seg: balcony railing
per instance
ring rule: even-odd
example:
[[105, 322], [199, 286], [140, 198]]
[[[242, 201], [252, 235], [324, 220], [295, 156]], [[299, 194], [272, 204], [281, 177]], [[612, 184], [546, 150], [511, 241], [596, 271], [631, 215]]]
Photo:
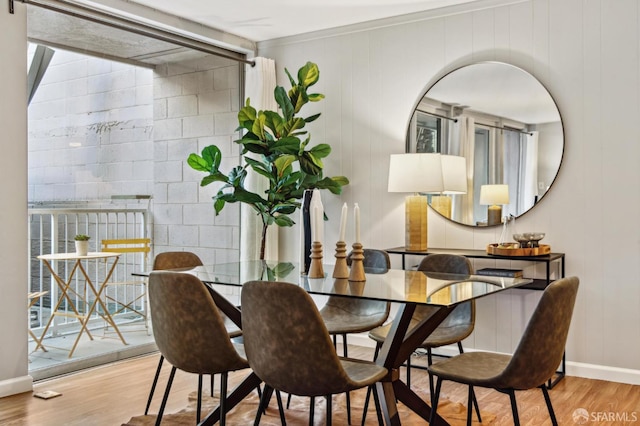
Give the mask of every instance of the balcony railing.
[[[36, 257], [43, 254], [75, 252], [74, 235], [79, 234], [86, 234], [90, 236], [90, 251], [100, 251], [102, 239], [145, 238], [150, 237], [149, 209], [148, 199], [129, 201], [122, 205], [116, 202], [85, 204], [81, 206], [65, 204], [29, 208], [30, 279], [28, 291], [33, 292], [48, 291], [31, 309], [30, 314], [32, 331], [39, 337], [58, 299], [59, 288], [45, 265]], [[132, 271], [148, 269], [152, 253], [147, 255], [140, 253], [125, 253], [120, 256], [111, 280], [118, 282], [130, 280]], [[140, 286], [111, 286], [107, 288], [109, 296], [119, 302], [131, 301], [144, 294], [144, 288]], [[78, 331], [79, 325], [76, 319], [64, 316], [56, 316], [49, 329], [52, 336]], [[101, 283], [104, 279], [106, 266], [104, 261], [89, 261], [84, 265], [93, 283]], [[71, 286], [74, 293], [86, 295], [86, 286], [82, 274], [75, 274]], [[55, 267], [59, 276], [66, 277], [73, 266], [72, 261], [57, 261]], [[117, 322], [134, 321], [140, 317], [129, 310], [125, 310], [114, 318]], [[101, 327], [106, 324], [95, 313], [89, 323], [90, 328]], [[88, 308], [77, 295], [71, 293], [77, 308], [81, 313]], [[145, 313], [146, 305], [143, 297], [136, 302], [135, 308]], [[106, 306], [114, 312], [120, 305], [114, 301]], [[68, 308], [65, 301], [59, 309], [63, 311]]]

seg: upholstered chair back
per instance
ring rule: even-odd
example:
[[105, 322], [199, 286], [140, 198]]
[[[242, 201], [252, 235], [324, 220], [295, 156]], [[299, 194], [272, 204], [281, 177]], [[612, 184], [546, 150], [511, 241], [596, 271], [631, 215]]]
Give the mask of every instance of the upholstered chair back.
[[246, 361], [239, 356], [230, 340], [222, 317], [205, 285], [195, 276], [184, 273], [164, 271], [154, 271], [149, 276], [149, 293], [154, 337], [160, 353], [175, 367], [188, 372], [202, 374], [211, 374], [237, 370], [248, 367]]

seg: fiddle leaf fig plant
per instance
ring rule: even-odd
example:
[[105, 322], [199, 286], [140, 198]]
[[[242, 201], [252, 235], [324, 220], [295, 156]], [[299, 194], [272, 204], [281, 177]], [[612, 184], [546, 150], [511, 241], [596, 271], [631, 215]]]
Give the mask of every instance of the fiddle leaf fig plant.
[[[222, 211], [226, 204], [240, 202], [251, 206], [261, 218], [263, 224], [260, 259], [264, 259], [266, 232], [269, 225], [291, 226], [295, 223], [289, 216], [299, 208], [305, 189], [326, 189], [335, 194], [340, 194], [343, 186], [349, 183], [345, 176], [323, 177], [324, 160], [331, 152], [331, 147], [324, 143], [309, 147], [311, 137], [305, 129], [306, 124], [318, 120], [319, 113], [304, 118], [298, 115], [306, 103], [322, 101], [325, 95], [307, 92], [319, 79], [319, 69], [315, 63], [308, 62], [298, 71], [297, 82], [285, 68], [291, 87], [288, 91], [278, 85], [274, 91], [274, 98], [279, 107], [279, 111], [256, 111], [248, 98], [238, 114], [239, 131], [243, 131], [242, 138], [234, 142], [242, 146], [243, 164], [234, 167], [226, 174], [220, 170], [222, 155], [220, 149], [214, 145], [205, 147], [200, 155], [193, 153], [188, 156], [188, 163], [191, 168], [208, 174], [201, 180], [201, 187], [217, 181], [223, 184], [213, 199], [216, 216]], [[268, 188], [262, 193], [251, 192], [244, 184], [248, 173], [254, 173], [268, 179]]]

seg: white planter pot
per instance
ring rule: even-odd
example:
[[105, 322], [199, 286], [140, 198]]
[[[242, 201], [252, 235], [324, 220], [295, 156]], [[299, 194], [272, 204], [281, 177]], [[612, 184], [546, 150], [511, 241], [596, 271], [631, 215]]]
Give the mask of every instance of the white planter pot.
[[89, 248], [89, 241], [75, 241], [75, 245], [76, 253], [79, 256], [85, 256], [88, 254]]

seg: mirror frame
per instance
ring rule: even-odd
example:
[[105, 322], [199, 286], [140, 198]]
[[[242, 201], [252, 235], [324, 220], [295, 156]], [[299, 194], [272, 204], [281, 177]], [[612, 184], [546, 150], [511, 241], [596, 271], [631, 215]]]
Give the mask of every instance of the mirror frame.
[[[566, 146], [566, 134], [564, 120], [557, 101], [548, 89], [534, 74], [519, 66], [502, 61], [476, 61], [463, 64], [450, 69], [446, 68], [438, 74], [426, 86], [414, 104], [406, 126], [405, 141], [406, 141], [405, 152], [409, 153], [413, 152], [410, 134], [414, 116], [423, 99], [427, 96], [428, 92], [441, 81], [453, 73], [461, 69], [480, 64], [501, 64], [518, 69], [532, 78], [545, 90], [555, 107], [559, 117], [562, 139], [562, 147], [557, 169], [554, 176], [547, 189], [530, 208], [514, 217], [519, 219], [533, 210], [552, 189], [559, 176], [564, 161]], [[502, 226], [502, 224], [488, 225], [482, 225], [459, 222], [444, 215], [435, 208], [429, 203], [429, 208], [443, 218], [453, 223], [472, 228], [490, 228], [498, 226]]]

